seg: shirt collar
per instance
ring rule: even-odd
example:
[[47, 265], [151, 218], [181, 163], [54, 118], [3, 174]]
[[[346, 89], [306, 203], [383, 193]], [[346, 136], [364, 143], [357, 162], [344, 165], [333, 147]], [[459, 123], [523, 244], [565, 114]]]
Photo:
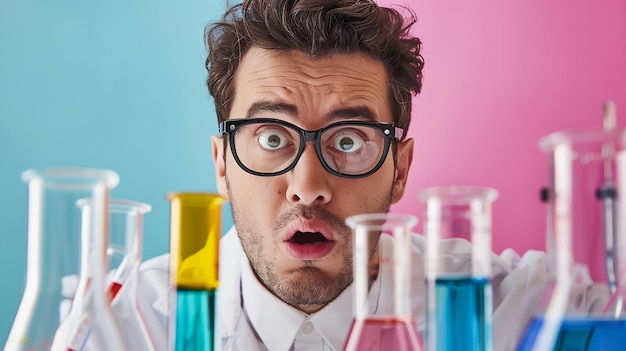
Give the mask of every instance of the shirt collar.
[[322, 309], [310, 316], [310, 320], [326, 341], [335, 350], [342, 350], [345, 341], [352, 324], [353, 314], [353, 284], [351, 284], [334, 300]]
[[[242, 268], [241, 281], [243, 305], [244, 313], [246, 313], [256, 333], [268, 350], [289, 350], [297, 333], [300, 326], [306, 318], [306, 314], [288, 305], [277, 298], [262, 285], [255, 276], [245, 255], [242, 255]], [[280, 319], [275, 317], [280, 315]]]

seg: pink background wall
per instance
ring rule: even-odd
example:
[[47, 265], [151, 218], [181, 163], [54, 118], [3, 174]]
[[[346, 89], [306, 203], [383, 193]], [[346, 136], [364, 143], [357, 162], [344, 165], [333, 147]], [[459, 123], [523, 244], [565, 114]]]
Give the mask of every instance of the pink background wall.
[[[416, 32], [422, 39], [426, 63], [423, 93], [414, 100], [414, 116], [409, 136], [416, 139], [414, 161], [407, 193], [402, 201], [393, 207], [391, 211], [416, 214], [422, 222], [422, 205], [417, 199], [418, 190], [437, 185], [482, 185], [496, 188], [500, 194], [493, 206], [493, 248], [496, 253], [510, 247], [522, 253], [530, 249], [545, 249], [545, 205], [539, 201], [539, 189], [547, 184], [549, 174], [546, 155], [538, 149], [537, 143], [540, 137], [559, 130], [601, 127], [602, 103], [609, 98], [617, 103], [618, 125], [626, 126], [626, 0], [581, 1], [515, 1], [413, 0], [404, 3], [390, 0], [379, 0], [383, 4], [405, 4], [416, 10], [419, 20]], [[422, 223], [417, 228], [422, 231]]]

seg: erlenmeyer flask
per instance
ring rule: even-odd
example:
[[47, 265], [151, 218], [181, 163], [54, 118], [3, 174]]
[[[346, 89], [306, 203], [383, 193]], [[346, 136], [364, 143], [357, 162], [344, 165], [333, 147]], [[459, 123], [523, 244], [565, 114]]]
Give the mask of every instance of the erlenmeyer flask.
[[[616, 155], [623, 152], [626, 131], [613, 129], [614, 121], [610, 121], [602, 128], [556, 132], [542, 138], [539, 143], [542, 150], [548, 154], [550, 167], [550, 183], [548, 189], [548, 225], [546, 237], [552, 279], [541, 303], [518, 344], [518, 350], [613, 350], [624, 349], [623, 341], [626, 337], [626, 320], [622, 317], [603, 315], [608, 300], [609, 290], [623, 283], [617, 281], [615, 273], [617, 229], [623, 219], [617, 217], [618, 197], [624, 190], [618, 188], [617, 180], [623, 175], [616, 173]], [[607, 283], [593, 285], [592, 282]]]
[[207, 193], [171, 193], [166, 196], [171, 203], [170, 260], [172, 285], [175, 289], [175, 301], [171, 301], [169, 349], [177, 351], [215, 350], [218, 337], [216, 333], [216, 291], [218, 287], [218, 274], [219, 242], [221, 235], [221, 209], [224, 199], [219, 195]]
[[[617, 218], [620, 219], [617, 224], [617, 230], [615, 243], [615, 266], [616, 282], [614, 291], [603, 313], [606, 317], [624, 320], [626, 317], [626, 206], [618, 206]], [[616, 155], [617, 169], [617, 174], [618, 178], [617, 183], [619, 189], [626, 189], [626, 150], [622, 150]], [[626, 338], [626, 328], [623, 332]]]
[[102, 234], [106, 227], [107, 218], [105, 214], [109, 191], [119, 183], [119, 177], [115, 172], [108, 170], [73, 168], [50, 168], [38, 170], [28, 170], [22, 174], [22, 179], [29, 184], [27, 277], [25, 291], [6, 344], [4, 351], [25, 350], [49, 350], [55, 333], [60, 324], [61, 314], [60, 308], [64, 299], [62, 280], [66, 276], [78, 275], [81, 238], [81, 211], [76, 205], [77, 200], [83, 198], [92, 198], [97, 209], [91, 224], [91, 232]]
[[[426, 205], [424, 228], [426, 236], [426, 288], [427, 312], [425, 340], [427, 350], [437, 351], [468, 350], [484, 351], [493, 349], [492, 330], [491, 253], [491, 204], [497, 197], [497, 191], [493, 188], [469, 186], [443, 186], [426, 189], [420, 192], [419, 197]], [[459, 252], [455, 249], [463, 246], [468, 248]]]
[[144, 203], [118, 199], [111, 199], [109, 203], [110, 231], [108, 250], [110, 269], [110, 277], [107, 282], [107, 295], [112, 304], [114, 315], [119, 325], [123, 327], [123, 335], [127, 348], [134, 351], [156, 350], [157, 341], [165, 345], [165, 338], [149, 334], [138, 294], [139, 270], [142, 258], [143, 215], [151, 210], [151, 206]]
[[411, 229], [417, 224], [417, 218], [411, 215], [376, 213], [351, 216], [346, 219], [346, 224], [352, 228], [354, 235], [353, 244], [354, 260], [355, 312], [354, 319], [344, 346], [344, 351], [381, 351], [385, 350], [406, 351], [422, 350], [421, 341], [416, 328], [415, 313], [418, 302], [413, 300], [411, 296], [415, 294], [418, 285], [424, 282], [411, 281], [411, 270], [420, 268], [412, 254]]
[[[52, 345], [51, 351], [104, 350], [127, 350], [120, 329], [110, 307], [110, 299], [106, 292], [106, 278], [109, 265], [109, 259], [107, 253], [110, 232], [109, 201], [102, 208], [91, 198], [78, 200], [77, 205], [82, 211], [81, 260], [81, 269], [77, 288], [69, 313], [58, 329]], [[97, 223], [103, 217], [104, 226]]]

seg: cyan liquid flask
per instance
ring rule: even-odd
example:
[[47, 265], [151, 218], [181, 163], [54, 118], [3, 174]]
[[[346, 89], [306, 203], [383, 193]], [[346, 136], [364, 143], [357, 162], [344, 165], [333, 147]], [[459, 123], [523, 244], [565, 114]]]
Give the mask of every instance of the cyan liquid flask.
[[[491, 260], [491, 204], [497, 197], [497, 191], [491, 188], [472, 186], [444, 186], [425, 189], [419, 193], [419, 198], [426, 204], [424, 230], [426, 237], [426, 324], [425, 339], [426, 349], [430, 351], [493, 351], [492, 313]], [[466, 246], [465, 255], [460, 255], [451, 248]]]
[[224, 201], [220, 195], [205, 193], [171, 193], [166, 196], [171, 204], [170, 254], [171, 276], [175, 296], [171, 301], [171, 307], [169, 341], [169, 349], [176, 351], [215, 350], [220, 337], [216, 334], [216, 294], [218, 287], [219, 242], [221, 234], [221, 207]]

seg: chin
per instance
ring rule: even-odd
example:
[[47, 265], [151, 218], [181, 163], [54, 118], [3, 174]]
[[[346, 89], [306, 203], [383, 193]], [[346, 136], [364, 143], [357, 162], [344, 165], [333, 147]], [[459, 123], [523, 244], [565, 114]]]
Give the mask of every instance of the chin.
[[351, 283], [352, 275], [348, 274], [331, 275], [315, 267], [308, 266], [297, 270], [289, 274], [281, 280], [275, 290], [275, 294], [290, 305], [298, 306], [309, 305], [324, 305], [329, 303], [333, 300]]

